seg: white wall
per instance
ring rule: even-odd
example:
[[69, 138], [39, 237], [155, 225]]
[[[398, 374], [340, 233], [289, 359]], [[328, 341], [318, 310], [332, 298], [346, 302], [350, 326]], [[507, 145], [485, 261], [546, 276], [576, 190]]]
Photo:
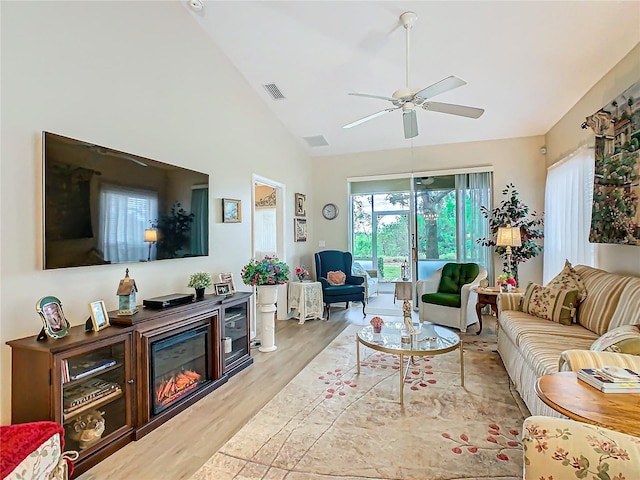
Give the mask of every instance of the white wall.
[[[310, 193], [311, 160], [295, 139], [291, 137], [191, 17], [181, 1], [137, 2], [17, 2], [1, 1], [2, 106], [1, 188], [0, 356], [1, 424], [10, 423], [10, 348], [4, 344], [8, 340], [36, 334], [42, 327], [34, 305], [41, 296], [52, 295], [61, 298], [66, 316], [74, 326], [83, 323], [88, 316], [88, 302], [104, 299], [109, 310], [117, 309], [117, 282], [124, 276], [125, 264], [42, 271], [42, 194], [40, 137], [42, 129], [210, 174], [211, 215], [210, 257], [126, 265], [140, 288], [139, 299], [177, 292], [190, 292], [186, 285], [189, 274], [195, 271], [234, 272], [239, 285], [240, 270], [251, 254], [250, 214], [252, 173], [286, 184], [286, 259], [291, 267], [302, 262], [311, 263], [312, 243], [293, 243], [293, 209], [295, 192]], [[242, 199], [244, 211], [242, 224], [222, 224], [220, 214], [222, 197]], [[313, 198], [308, 195], [309, 209], [313, 208]]]
[[[581, 129], [581, 125], [587, 117], [608, 104], [626, 89], [640, 80], [640, 44], [637, 44], [629, 53], [594, 86], [590, 89], [574, 107], [569, 110], [557, 124], [546, 133], [547, 159], [547, 164], [550, 165], [560, 160], [583, 144], [594, 145], [594, 135], [591, 129]], [[598, 267], [608, 271], [631, 274], [640, 276], [640, 246], [629, 246], [597, 244], [596, 251]]]
[[[509, 183], [514, 183], [520, 194], [519, 198], [533, 210], [543, 212], [544, 199], [545, 159], [538, 151], [545, 142], [543, 136], [453, 144], [325, 157], [313, 158], [313, 186], [316, 208], [313, 221], [316, 225], [311, 241], [317, 250], [332, 249], [348, 249], [349, 206], [347, 192], [347, 178], [374, 175], [442, 170], [483, 166], [494, 166], [494, 206], [504, 199], [500, 191]], [[520, 282], [525, 284], [529, 281], [542, 282], [542, 257], [538, 256], [519, 267]], [[319, 214], [321, 206], [330, 202], [338, 206], [340, 213], [336, 219], [328, 221]], [[501, 258], [496, 255], [494, 259], [496, 271], [502, 271]], [[321, 240], [326, 242], [326, 247], [318, 247]]]

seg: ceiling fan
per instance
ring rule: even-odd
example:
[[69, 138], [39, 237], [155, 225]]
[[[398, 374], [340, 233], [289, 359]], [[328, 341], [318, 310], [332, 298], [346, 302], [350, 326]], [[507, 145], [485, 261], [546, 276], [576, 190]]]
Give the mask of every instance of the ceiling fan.
[[417, 19], [417, 15], [413, 12], [404, 12], [399, 18], [406, 31], [406, 86], [393, 93], [392, 97], [362, 93], [348, 93], [350, 95], [380, 99], [390, 101], [394, 106], [342, 126], [346, 129], [356, 126], [393, 111], [401, 109], [403, 113], [404, 138], [412, 138], [418, 135], [417, 121], [415, 107], [421, 107], [426, 110], [477, 119], [484, 113], [484, 109], [453, 104], [427, 101], [432, 97], [466, 84], [465, 81], [454, 76], [447, 77], [423, 89], [417, 89], [409, 87], [410, 57], [410, 31]]

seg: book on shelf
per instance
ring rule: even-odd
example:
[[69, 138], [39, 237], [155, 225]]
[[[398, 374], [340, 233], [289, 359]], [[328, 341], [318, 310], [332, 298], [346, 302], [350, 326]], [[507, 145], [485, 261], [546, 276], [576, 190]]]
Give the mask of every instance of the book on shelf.
[[99, 405], [103, 405], [106, 401], [114, 399], [120, 397], [122, 394], [122, 390], [118, 388], [99, 397], [95, 398], [90, 401], [79, 406], [71, 409], [63, 409], [64, 417], [64, 422], [78, 415], [79, 414], [97, 407]]
[[98, 378], [93, 378], [74, 386], [64, 389], [63, 398], [63, 409], [71, 409], [80, 406], [115, 390], [120, 390], [120, 386], [116, 383], [108, 382]]
[[86, 360], [68, 365], [69, 376], [70, 380], [77, 380], [106, 369], [116, 364], [116, 359], [107, 358], [106, 359]]
[[581, 369], [577, 374], [578, 379], [599, 390], [604, 393], [640, 393], [640, 375], [632, 370], [628, 369], [619, 369], [613, 370], [609, 367], [603, 367], [602, 369], [592, 368]]

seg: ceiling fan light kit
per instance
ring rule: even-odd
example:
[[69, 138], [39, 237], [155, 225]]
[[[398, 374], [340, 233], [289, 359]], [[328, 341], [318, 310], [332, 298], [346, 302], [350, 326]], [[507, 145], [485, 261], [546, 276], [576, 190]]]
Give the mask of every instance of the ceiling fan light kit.
[[395, 91], [391, 97], [362, 93], [349, 93], [349, 95], [373, 98], [391, 102], [394, 106], [362, 118], [343, 126], [346, 130], [393, 111], [401, 109], [403, 113], [404, 136], [408, 139], [418, 136], [417, 117], [415, 111], [415, 107], [421, 107], [425, 110], [477, 119], [484, 113], [484, 109], [473, 107], [437, 102], [426, 101], [430, 98], [458, 87], [466, 85], [465, 81], [454, 76], [450, 76], [423, 89], [418, 89], [409, 87], [410, 69], [410, 30], [417, 20], [417, 15], [413, 12], [408, 11], [400, 15], [400, 21], [406, 31], [406, 86]]

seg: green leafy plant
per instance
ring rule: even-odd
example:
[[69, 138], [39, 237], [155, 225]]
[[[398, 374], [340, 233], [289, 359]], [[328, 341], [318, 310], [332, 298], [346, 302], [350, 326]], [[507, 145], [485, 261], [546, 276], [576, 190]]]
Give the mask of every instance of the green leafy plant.
[[211, 275], [205, 272], [198, 272], [191, 275], [187, 287], [196, 288], [194, 289], [208, 288], [212, 286], [212, 279]]
[[258, 286], [265, 285], [276, 285], [288, 282], [290, 269], [286, 263], [281, 261], [276, 256], [266, 256], [263, 260], [252, 259], [242, 268], [241, 275], [243, 282], [247, 285], [254, 285]]
[[[544, 248], [535, 241], [544, 237], [542, 229], [543, 221], [543, 215], [533, 211], [519, 199], [519, 193], [511, 182], [501, 192], [506, 198], [495, 208], [491, 210], [481, 205], [481, 214], [489, 220], [490, 237], [478, 239], [477, 243], [486, 246], [495, 247], [496, 253], [503, 257], [503, 265], [505, 271], [510, 269], [517, 282], [518, 278], [518, 265], [540, 254]], [[506, 247], [496, 247], [496, 239], [498, 228], [507, 224], [520, 229], [522, 247], [512, 247], [511, 262], [511, 268], [509, 269], [507, 264]]]

